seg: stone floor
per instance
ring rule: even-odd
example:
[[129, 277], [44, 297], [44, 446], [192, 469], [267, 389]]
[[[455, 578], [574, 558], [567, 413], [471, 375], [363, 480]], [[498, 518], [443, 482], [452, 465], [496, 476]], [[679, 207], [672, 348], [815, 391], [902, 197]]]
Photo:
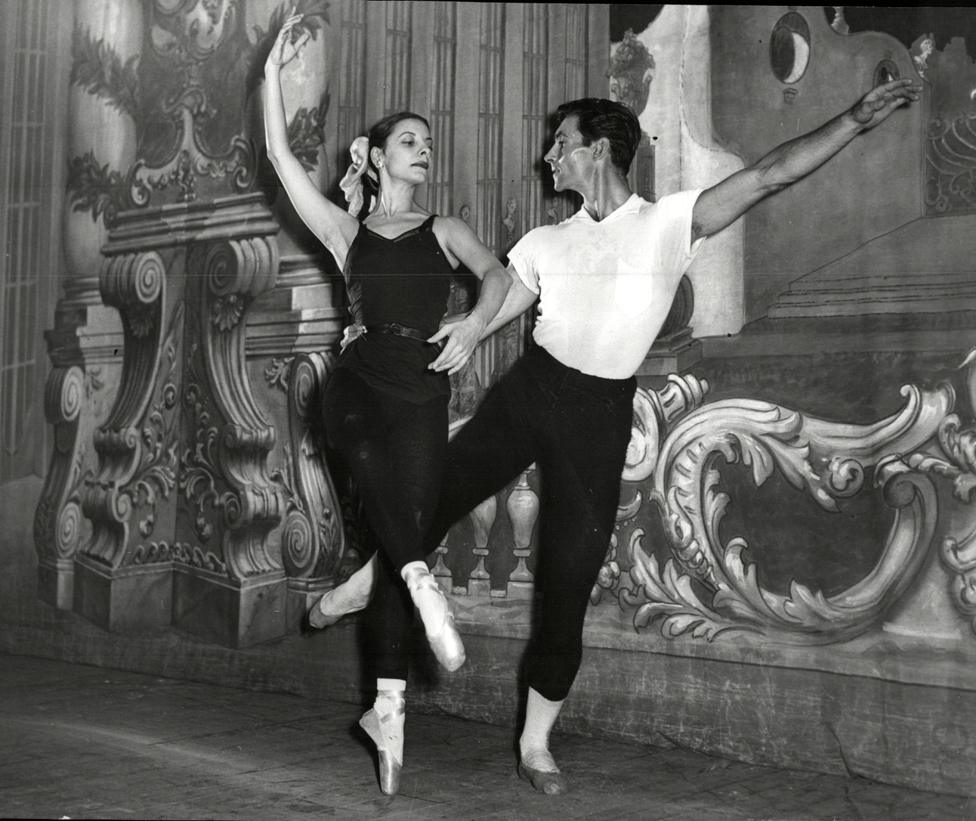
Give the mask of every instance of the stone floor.
[[820, 819], [871, 821], [959, 821], [976, 818], [976, 800], [919, 792], [863, 780], [750, 766], [684, 751], [554, 734], [552, 749], [571, 780], [572, 793], [558, 798], [537, 795], [515, 775], [512, 730], [440, 715], [408, 713], [406, 762], [399, 796], [390, 800], [377, 791], [373, 757], [356, 727], [359, 705], [272, 693], [259, 693], [29, 657], [0, 655], [0, 818], [273, 819], [277, 821], [314, 817], [345, 819], [640, 819], [644, 821], [802, 821]]

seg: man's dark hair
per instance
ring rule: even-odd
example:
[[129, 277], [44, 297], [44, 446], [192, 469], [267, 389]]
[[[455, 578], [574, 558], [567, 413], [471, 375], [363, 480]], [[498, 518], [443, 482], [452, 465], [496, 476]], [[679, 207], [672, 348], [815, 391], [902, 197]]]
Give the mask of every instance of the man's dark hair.
[[567, 117], [575, 115], [578, 119], [578, 128], [582, 136], [584, 145], [589, 145], [595, 140], [605, 138], [609, 141], [611, 161], [625, 176], [629, 169], [641, 139], [641, 130], [637, 117], [630, 108], [620, 103], [601, 98], [582, 98], [562, 104], [558, 107], [555, 118], [557, 126]]

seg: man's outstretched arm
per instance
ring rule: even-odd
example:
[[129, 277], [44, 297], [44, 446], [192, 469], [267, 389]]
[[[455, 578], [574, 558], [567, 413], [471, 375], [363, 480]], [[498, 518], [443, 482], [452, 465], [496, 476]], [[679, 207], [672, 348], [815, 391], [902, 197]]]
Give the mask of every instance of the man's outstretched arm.
[[729, 225], [762, 199], [787, 187], [811, 173], [842, 149], [859, 134], [880, 124], [897, 108], [919, 99], [921, 88], [908, 79], [900, 79], [877, 87], [868, 93], [851, 108], [812, 132], [784, 143], [772, 150], [753, 165], [733, 174], [702, 193], [696, 203], [693, 214], [692, 240], [716, 233]]

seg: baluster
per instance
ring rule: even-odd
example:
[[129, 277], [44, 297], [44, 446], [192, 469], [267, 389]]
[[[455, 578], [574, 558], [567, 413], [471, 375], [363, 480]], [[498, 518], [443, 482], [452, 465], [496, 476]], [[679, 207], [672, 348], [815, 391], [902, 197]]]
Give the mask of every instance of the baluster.
[[532, 597], [534, 590], [534, 579], [526, 564], [526, 560], [531, 554], [531, 544], [532, 534], [539, 511], [539, 499], [528, 483], [528, 475], [535, 467], [531, 466], [523, 472], [508, 498], [506, 506], [512, 525], [514, 545], [513, 553], [517, 560], [517, 565], [510, 575], [507, 586], [508, 597], [524, 599]]
[[469, 595], [489, 596], [490, 592], [490, 577], [485, 565], [488, 549], [489, 536], [497, 513], [497, 500], [494, 493], [481, 503], [469, 514], [473, 525], [475, 546], [471, 552], [477, 557], [476, 565], [468, 577], [467, 590]]
[[447, 543], [447, 535], [446, 533], [439, 545], [434, 551], [436, 558], [435, 562], [430, 571], [437, 581], [442, 590], [446, 592], [452, 591], [453, 580], [452, 571], [445, 565], [444, 558], [448, 552]]

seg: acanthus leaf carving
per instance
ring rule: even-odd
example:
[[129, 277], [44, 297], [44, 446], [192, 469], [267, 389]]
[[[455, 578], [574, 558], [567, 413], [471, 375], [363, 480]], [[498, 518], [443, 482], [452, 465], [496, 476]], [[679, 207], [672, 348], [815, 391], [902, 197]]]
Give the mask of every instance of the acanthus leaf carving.
[[281, 358], [273, 357], [270, 364], [265, 368], [264, 373], [265, 380], [268, 385], [273, 388], [277, 388], [287, 393], [289, 386], [288, 380], [292, 362], [294, 361], [294, 355]]
[[179, 389], [175, 373], [178, 362], [177, 339], [182, 336], [184, 308], [183, 302], [177, 302], [167, 324], [168, 330], [161, 349], [161, 355], [165, 363], [157, 379], [158, 390], [146, 414], [141, 431], [142, 459], [136, 473], [129, 483], [129, 491], [139, 515], [139, 533], [147, 539], [154, 531], [157, 502], [161, 499], [168, 499], [176, 486], [179, 457], [177, 419]]
[[644, 531], [635, 528], [629, 540], [629, 555], [631, 562], [629, 578], [633, 586], [620, 588], [620, 603], [636, 607], [632, 621], [636, 629], [641, 630], [660, 619], [660, 633], [669, 639], [689, 634], [694, 638], [703, 638], [710, 641], [727, 632], [757, 632], [752, 625], [734, 622], [711, 609], [701, 602], [691, 583], [691, 578], [677, 569], [674, 559], [667, 560], [662, 571], [656, 558], [643, 550]]
[[197, 546], [182, 542], [153, 541], [148, 544], [139, 544], [132, 552], [132, 565], [145, 565], [169, 562], [195, 567], [222, 574], [226, 574], [226, 566], [215, 554]]
[[[926, 451], [911, 453], [906, 460], [914, 470], [951, 481], [953, 497], [967, 506], [971, 505], [976, 484], [976, 426], [963, 427], [959, 416], [954, 413], [946, 415], [939, 426], [937, 439], [941, 455]], [[940, 560], [951, 576], [951, 594], [955, 607], [970, 623], [971, 630], [976, 634], [976, 525], [971, 525], [962, 535], [945, 535], [940, 546]], [[976, 412], [976, 349], [972, 349], [959, 366], [967, 369], [967, 384], [970, 409]]]
[[[670, 374], [663, 389], [649, 391], [642, 388], [637, 389], [634, 396], [632, 429], [621, 479], [625, 486], [634, 485], [647, 480], [653, 473], [658, 462], [660, 443], [675, 421], [701, 405], [708, 390], [708, 382], [690, 374], [682, 375]], [[617, 536], [613, 533], [609, 550], [590, 598], [596, 604], [607, 594], [620, 599], [622, 592], [619, 588], [620, 570], [616, 557]], [[617, 526], [636, 517], [645, 500], [645, 493], [638, 487], [630, 499], [617, 507], [616, 519]]]

